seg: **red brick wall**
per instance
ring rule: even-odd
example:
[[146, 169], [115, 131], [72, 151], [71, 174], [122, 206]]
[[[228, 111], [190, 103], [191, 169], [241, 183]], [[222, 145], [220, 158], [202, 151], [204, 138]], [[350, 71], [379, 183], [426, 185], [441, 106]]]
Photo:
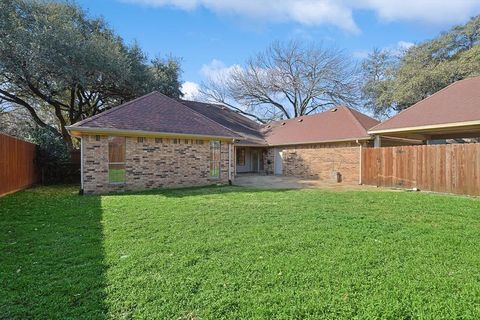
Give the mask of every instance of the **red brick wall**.
[[[327, 182], [335, 182], [333, 172], [340, 172], [342, 183], [351, 184], [358, 184], [360, 172], [360, 147], [354, 142], [348, 142], [344, 143], [317, 144], [307, 145], [281, 146], [283, 158], [283, 175], [323, 180]], [[273, 147], [268, 153], [273, 160]], [[272, 162], [271, 171], [273, 171], [273, 161]]]
[[194, 140], [188, 140], [188, 144], [184, 139], [177, 139], [177, 144], [173, 144], [173, 139], [164, 139], [158, 143], [152, 138], [144, 138], [144, 143], [139, 143], [136, 137], [126, 137], [126, 183], [122, 185], [110, 184], [108, 180], [108, 137], [101, 136], [100, 141], [96, 141], [94, 136], [83, 136], [84, 160], [83, 169], [84, 193], [101, 193], [121, 191], [143, 190], [148, 189], [207, 185], [219, 183], [228, 183], [228, 143], [221, 142], [221, 168], [220, 179], [210, 177], [209, 171], [210, 159], [210, 141], [204, 139], [203, 144], [196, 144]]

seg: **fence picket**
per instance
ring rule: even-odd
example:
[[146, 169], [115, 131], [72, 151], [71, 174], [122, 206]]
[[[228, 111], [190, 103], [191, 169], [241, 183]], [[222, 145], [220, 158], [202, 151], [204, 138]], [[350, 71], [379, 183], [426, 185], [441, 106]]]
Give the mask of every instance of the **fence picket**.
[[38, 176], [35, 164], [36, 149], [36, 145], [31, 143], [8, 136], [9, 135], [0, 134], [0, 195], [12, 192], [31, 186], [37, 182]]
[[389, 187], [403, 187], [408, 188], [417, 187], [423, 190], [473, 195], [480, 195], [480, 144], [453, 144], [451, 145], [439, 145], [375, 148], [363, 148], [362, 163], [362, 182], [366, 184]]

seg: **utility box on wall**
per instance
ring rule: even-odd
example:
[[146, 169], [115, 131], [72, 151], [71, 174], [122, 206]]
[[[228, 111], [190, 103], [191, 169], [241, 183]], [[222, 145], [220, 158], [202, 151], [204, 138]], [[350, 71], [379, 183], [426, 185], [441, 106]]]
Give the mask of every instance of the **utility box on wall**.
[[340, 172], [336, 171], [332, 172], [332, 174], [333, 182], [338, 183], [342, 182], [342, 174]]

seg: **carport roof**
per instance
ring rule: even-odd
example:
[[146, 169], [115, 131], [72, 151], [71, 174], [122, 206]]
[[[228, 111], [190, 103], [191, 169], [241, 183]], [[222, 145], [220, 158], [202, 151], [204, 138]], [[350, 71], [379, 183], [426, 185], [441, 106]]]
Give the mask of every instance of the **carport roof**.
[[444, 129], [450, 132], [453, 127], [471, 127], [476, 125], [480, 125], [480, 77], [475, 77], [458, 81], [422, 100], [388, 120], [377, 125], [369, 130], [370, 134], [410, 132], [424, 132], [429, 130], [433, 130], [438, 134]]

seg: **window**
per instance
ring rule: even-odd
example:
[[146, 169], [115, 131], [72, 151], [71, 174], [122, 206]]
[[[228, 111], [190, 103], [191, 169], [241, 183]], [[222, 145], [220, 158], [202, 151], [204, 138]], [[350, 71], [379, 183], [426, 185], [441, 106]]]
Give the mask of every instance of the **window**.
[[162, 138], [155, 138], [155, 143], [162, 143], [162, 141], [163, 143]]
[[108, 168], [108, 173], [109, 183], [116, 184], [121, 184], [125, 183], [125, 151], [126, 137], [108, 137], [108, 154], [109, 159]]
[[190, 140], [186, 139], [184, 140], [185, 144], [188, 144], [190, 142], [188, 141]]
[[137, 140], [138, 143], [143, 143], [144, 141], [144, 137], [138, 137]]
[[239, 166], [244, 166], [245, 164], [245, 148], [239, 148], [238, 150], [237, 148], [237, 153], [236, 164]]
[[211, 141], [210, 144], [210, 151], [211, 155], [210, 160], [210, 176], [215, 178], [219, 178], [220, 176], [220, 141]]
[[196, 144], [199, 145], [203, 145], [204, 143], [204, 141], [202, 140], [196, 140]]
[[178, 144], [178, 139], [173, 139], [173, 143], [175, 144]]
[[100, 136], [98, 135], [96, 135], [95, 138], [96, 141], [100, 141]]

